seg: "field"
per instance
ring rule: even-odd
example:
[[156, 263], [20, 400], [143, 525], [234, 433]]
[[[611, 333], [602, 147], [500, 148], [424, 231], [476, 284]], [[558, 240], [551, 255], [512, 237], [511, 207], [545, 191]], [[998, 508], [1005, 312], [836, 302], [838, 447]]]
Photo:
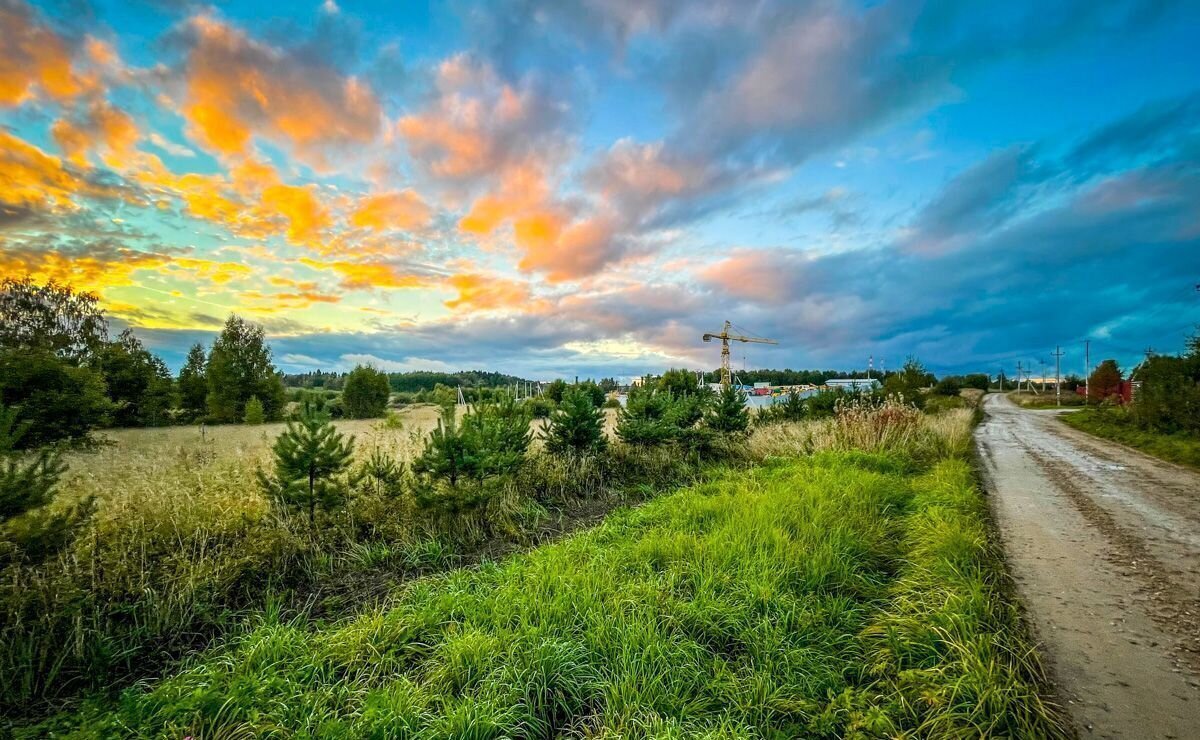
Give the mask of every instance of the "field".
[[[333, 538], [317, 541], [274, 511], [253, 482], [252, 467], [265, 457], [274, 429], [252, 427], [155, 430], [114, 432], [111, 446], [74, 458], [68, 494], [101, 498], [93, 534], [60, 562], [21, 576], [4, 594], [10, 615], [17, 601], [23, 621], [6, 627], [5, 696], [51, 703], [87, 693], [86, 670], [130, 687], [118, 694], [92, 691], [82, 706], [16, 732], [30, 734], [238, 737], [302, 734], [345, 737], [764, 736], [1062, 734], [988, 536], [985, 508], [966, 462], [972, 412], [955, 409], [933, 416], [889, 407], [847, 410], [834, 419], [761, 428], [715, 465], [687, 463], [668, 450], [656, 455], [615, 446], [603, 475], [624, 482], [621, 490], [582, 486], [596, 471], [564, 468], [540, 453], [487, 517], [454, 524], [422, 521], [404, 502], [361, 497]], [[413, 409], [399, 430], [377, 422], [345, 422], [342, 428], [359, 436], [360, 454], [374, 445], [406, 457], [418, 442], [410, 434], [434, 422], [431, 410]], [[613, 511], [598, 527], [540, 547], [530, 531], [583, 500], [592, 515]], [[520, 555], [490, 549], [498, 540], [535, 547]], [[561, 478], [558, 496], [530, 493]]]
[[1124, 410], [1112, 408], [1088, 409], [1062, 416], [1062, 421], [1079, 430], [1129, 446], [1166, 461], [1200, 469], [1200, 438], [1185, 433], [1165, 434], [1140, 429], [1129, 421]]

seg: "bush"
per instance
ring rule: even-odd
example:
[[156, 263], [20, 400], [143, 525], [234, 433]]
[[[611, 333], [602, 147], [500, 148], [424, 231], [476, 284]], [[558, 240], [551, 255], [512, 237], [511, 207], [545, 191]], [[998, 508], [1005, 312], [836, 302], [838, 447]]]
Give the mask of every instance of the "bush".
[[670, 417], [673, 403], [667, 394], [642, 387], [631, 388], [625, 407], [621, 408], [616, 427], [616, 435], [627, 444], [638, 446], [652, 446], [664, 444], [676, 438], [677, 427]]
[[549, 417], [553, 412], [555, 408], [555, 403], [547, 397], [531, 397], [524, 401], [532, 418], [537, 419], [544, 419]]

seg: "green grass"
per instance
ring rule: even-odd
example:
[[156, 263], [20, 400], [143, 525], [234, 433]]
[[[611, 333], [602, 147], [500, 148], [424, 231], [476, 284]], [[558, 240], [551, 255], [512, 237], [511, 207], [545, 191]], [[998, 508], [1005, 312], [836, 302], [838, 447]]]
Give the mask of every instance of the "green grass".
[[403, 589], [390, 604], [324, 627], [264, 614], [256, 627], [188, 661], [175, 676], [127, 691], [115, 701], [97, 700], [32, 731], [82, 737], [120, 736], [489, 738], [494, 737], [689, 737], [1060, 736], [1064, 734], [1038, 693], [1042, 677], [1004, 588], [1000, 562], [989, 544], [985, 508], [967, 463], [956, 455], [918, 473], [911, 460], [897, 453], [826, 452], [805, 460], [776, 460], [747, 472], [733, 472], [612, 516], [592, 530], [501, 562], [424, 578]]
[[1164, 434], [1144, 430], [1134, 425], [1124, 409], [1089, 409], [1062, 416], [1062, 420], [1076, 429], [1135, 448], [1163, 460], [1200, 469], [1200, 437], [1186, 434]]
[[1008, 398], [1024, 408], [1043, 409], [1078, 407], [1085, 405], [1086, 398], [1073, 391], [1063, 391], [1061, 395], [1061, 402], [1051, 388], [1038, 394], [1021, 391], [1014, 391], [1007, 393]]

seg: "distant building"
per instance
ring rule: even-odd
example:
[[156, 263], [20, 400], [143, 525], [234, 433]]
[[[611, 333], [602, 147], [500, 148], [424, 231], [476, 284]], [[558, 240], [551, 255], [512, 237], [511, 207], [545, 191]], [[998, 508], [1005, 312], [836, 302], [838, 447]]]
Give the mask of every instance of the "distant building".
[[857, 392], [861, 393], [879, 390], [882, 386], [878, 379], [870, 378], [847, 378], [845, 379], [831, 379], [826, 381], [826, 386], [831, 389], [842, 390], [849, 392]]

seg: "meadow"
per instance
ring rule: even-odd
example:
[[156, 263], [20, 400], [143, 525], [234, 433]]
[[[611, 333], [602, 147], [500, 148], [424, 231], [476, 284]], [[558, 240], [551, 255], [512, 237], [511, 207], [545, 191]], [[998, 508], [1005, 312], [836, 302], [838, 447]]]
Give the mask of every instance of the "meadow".
[[1131, 421], [1129, 411], [1118, 407], [1106, 406], [1081, 410], [1061, 417], [1063, 422], [1079, 430], [1132, 447], [1155, 457], [1178, 464], [1200, 469], [1200, 437], [1185, 431], [1168, 433], [1141, 428]]
[[[144, 451], [140, 477], [77, 472], [67, 485], [76, 495], [111, 488], [97, 514], [94, 536], [39, 574], [47, 583], [24, 585], [44, 599], [66, 582], [104, 621], [50, 620], [11, 635], [26, 652], [6, 648], [5, 692], [59, 689], [67, 678], [104, 658], [112, 691], [75, 677], [87, 700], [37, 725], [17, 723], [16, 735], [238, 737], [307, 735], [355, 737], [708, 737], [950, 735], [1054, 736], [1063, 734], [989, 536], [986, 508], [967, 461], [972, 413], [965, 408], [929, 415], [898, 405], [848, 407], [831, 419], [760, 427], [718, 463], [685, 468], [671, 453], [639, 458], [619, 444], [609, 453], [644, 476], [626, 490], [579, 494], [580, 470], [549, 472], [577, 481], [559, 499], [603, 500], [604, 523], [545, 545], [526, 539], [522, 552], [462, 558], [470, 542], [521, 541], [520, 529], [554, 509], [549, 498], [517, 494], [487, 515], [509, 521], [440, 530], [404, 508], [391, 521], [360, 500], [349, 513], [380, 531], [315, 547], [276, 514], [249, 480], [247, 461], [265, 453], [264, 429], [242, 428], [204, 443], [157, 440]], [[369, 596], [319, 604], [320, 584], [341, 586], [370, 573], [388, 576]], [[402, 448], [413, 440], [393, 424], [346, 422], [368, 443]], [[81, 644], [94, 651], [122, 645], [127, 664], [102, 655], [52, 660]], [[555, 467], [545, 454], [534, 453], [531, 466]], [[44, 604], [63, 611], [71, 600]]]

